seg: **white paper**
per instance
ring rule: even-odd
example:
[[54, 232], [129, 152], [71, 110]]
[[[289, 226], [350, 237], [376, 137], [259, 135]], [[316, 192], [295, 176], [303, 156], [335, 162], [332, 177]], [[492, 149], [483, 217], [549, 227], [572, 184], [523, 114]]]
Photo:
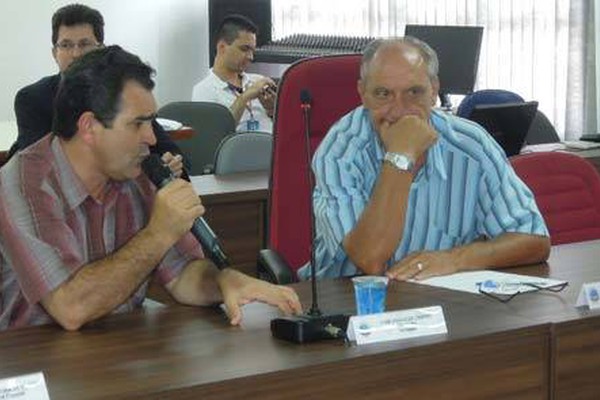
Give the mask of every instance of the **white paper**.
[[477, 270], [457, 273], [443, 276], [435, 277], [419, 281], [411, 280], [411, 282], [454, 290], [477, 294], [481, 294], [480, 289], [481, 284], [490, 281], [498, 283], [498, 287], [494, 289], [486, 289], [486, 292], [509, 295], [518, 292], [532, 292], [540, 290], [530, 285], [533, 284], [540, 287], [550, 287], [566, 283], [566, 281], [523, 275], [507, 273], [490, 270]]
[[600, 308], [600, 282], [594, 282], [590, 283], [584, 283], [581, 288], [576, 304], [576, 307], [586, 306], [590, 309], [596, 309]]
[[177, 130], [183, 127], [183, 125], [181, 122], [169, 119], [163, 118], [156, 118], [157, 124], [158, 122], [165, 131], [172, 131]]
[[23, 375], [2, 379], [0, 381], [0, 400], [50, 400], [48, 393], [44, 376], [42, 372], [38, 372], [31, 374]]
[[447, 329], [442, 308], [438, 306], [424, 308], [396, 311], [365, 315], [351, 317], [348, 326], [347, 335], [349, 340], [354, 341], [359, 345], [373, 343], [412, 338], [437, 334], [443, 334], [447, 333]]

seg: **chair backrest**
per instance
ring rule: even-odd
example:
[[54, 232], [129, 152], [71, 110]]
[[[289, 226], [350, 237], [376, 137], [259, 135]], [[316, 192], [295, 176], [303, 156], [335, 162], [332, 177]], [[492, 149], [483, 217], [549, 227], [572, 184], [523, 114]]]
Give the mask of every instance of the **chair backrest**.
[[188, 172], [191, 175], [199, 175], [213, 172], [213, 163], [217, 147], [225, 135], [235, 132], [235, 123], [232, 115], [228, 108], [218, 103], [206, 102], [174, 102], [161, 107], [158, 112], [158, 116], [178, 121], [194, 129], [195, 133], [190, 139], [177, 140], [177, 144], [192, 166]]
[[271, 249], [276, 250], [294, 271], [310, 260], [310, 245], [311, 241], [309, 203], [311, 199], [311, 191], [307, 176], [307, 164], [303, 115], [300, 99], [300, 94], [303, 89], [309, 90], [312, 98], [310, 136], [311, 156], [333, 123], [360, 104], [360, 98], [357, 91], [361, 54], [317, 57], [301, 60], [288, 68], [280, 81], [277, 98], [274, 126], [274, 144], [270, 186], [268, 242]]
[[243, 133], [234, 133], [226, 136], [221, 142], [216, 152], [214, 164], [214, 171], [215, 175], [220, 175], [240, 172], [259, 171], [264, 171], [269, 170], [272, 156], [273, 139], [272, 134], [260, 132], [245, 132]]
[[457, 115], [463, 118], [468, 118], [475, 106], [485, 104], [496, 104], [513, 103], [524, 102], [524, 99], [519, 95], [510, 91], [499, 89], [486, 89], [482, 90], [476, 91], [466, 96], [461, 102], [457, 110]]
[[518, 175], [532, 191], [551, 235], [551, 241], [552, 245], [598, 239], [600, 238], [600, 174], [590, 162], [576, 155], [562, 152], [544, 152], [519, 155], [511, 158], [510, 162]]
[[554, 127], [542, 111], [538, 110], [537, 111], [536, 115], [532, 122], [526, 137], [526, 143], [531, 145], [549, 143], [559, 142], [560, 138]]

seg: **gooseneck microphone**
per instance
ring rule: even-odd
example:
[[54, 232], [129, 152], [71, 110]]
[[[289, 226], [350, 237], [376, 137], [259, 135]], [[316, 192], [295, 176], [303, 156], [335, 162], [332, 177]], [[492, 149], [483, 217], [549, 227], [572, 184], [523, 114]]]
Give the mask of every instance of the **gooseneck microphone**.
[[[308, 89], [302, 89], [300, 93], [300, 102], [303, 115], [305, 142], [305, 150], [307, 161], [307, 166], [306, 170], [309, 189], [311, 194], [314, 187], [314, 181], [311, 169], [311, 157], [310, 138], [311, 134], [310, 129], [311, 123], [312, 97]], [[314, 213], [312, 203], [312, 195], [309, 195], [309, 202], [310, 236], [311, 240], [310, 247], [310, 264], [312, 291], [312, 304], [308, 314], [312, 316], [318, 316], [322, 315], [318, 305], [316, 281], [316, 273], [315, 238], [315, 224]]]
[[315, 239], [315, 223], [312, 202], [312, 191], [314, 187], [311, 165], [311, 150], [310, 146], [312, 98], [309, 90], [303, 88], [300, 92], [300, 104], [304, 121], [305, 147], [307, 163], [307, 177], [309, 185], [309, 193], [308, 200], [310, 217], [310, 262], [312, 297], [312, 305], [309, 311], [304, 315], [298, 316], [277, 318], [271, 321], [271, 330], [274, 337], [284, 340], [297, 343], [304, 343], [327, 339], [337, 339], [346, 337], [345, 333], [350, 315], [344, 314], [324, 314], [320, 311], [317, 300], [316, 260], [314, 247]]
[[[208, 256], [216, 265], [220, 270], [230, 265], [229, 262], [220, 245], [218, 238], [203, 218], [199, 217], [194, 222], [191, 229], [191, 232], [202, 246], [205, 252]], [[144, 172], [159, 190], [175, 179], [170, 170], [157, 155], [151, 154], [142, 161], [142, 168]]]

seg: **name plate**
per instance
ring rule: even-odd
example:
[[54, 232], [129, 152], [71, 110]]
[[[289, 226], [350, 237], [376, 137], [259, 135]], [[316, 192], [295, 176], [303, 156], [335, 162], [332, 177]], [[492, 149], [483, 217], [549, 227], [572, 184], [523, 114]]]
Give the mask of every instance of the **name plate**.
[[397, 311], [393, 311], [375, 314], [356, 316], [351, 316], [348, 326], [347, 335], [349, 340], [355, 341], [358, 345], [404, 339], [447, 333], [447, 328], [443, 312], [441, 306], [435, 306], [423, 308]]
[[581, 289], [577, 300], [576, 307], [585, 306], [589, 307], [589, 309], [600, 309], [600, 282], [593, 282], [591, 283], [584, 283]]
[[43, 373], [39, 372], [37, 373], [24, 375], [2, 379], [0, 381], [0, 400], [10, 400], [14, 399], [23, 400], [50, 400], [47, 389]]

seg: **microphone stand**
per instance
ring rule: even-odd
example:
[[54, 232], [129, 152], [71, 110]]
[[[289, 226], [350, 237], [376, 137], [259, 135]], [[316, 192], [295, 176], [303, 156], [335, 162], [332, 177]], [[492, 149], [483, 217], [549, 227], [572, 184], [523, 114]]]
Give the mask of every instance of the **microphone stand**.
[[310, 260], [312, 303], [310, 310], [302, 316], [278, 318], [271, 321], [271, 329], [273, 336], [280, 339], [297, 343], [304, 343], [327, 339], [346, 338], [346, 331], [350, 315], [345, 314], [323, 315], [318, 305], [316, 269], [315, 238], [315, 221], [312, 200], [312, 192], [314, 188], [314, 182], [311, 167], [310, 126], [311, 106], [311, 99], [310, 92], [306, 89], [302, 89], [300, 95], [301, 108], [303, 113], [305, 140], [305, 147], [307, 162], [307, 178], [309, 186], [309, 205], [311, 242], [310, 247]]
[[311, 239], [310, 248], [310, 264], [311, 280], [312, 302], [311, 308], [308, 312], [308, 316], [317, 317], [323, 315], [318, 306], [317, 294], [316, 263], [316, 258], [314, 242], [315, 242], [315, 222], [313, 205], [312, 200], [312, 192], [314, 189], [314, 181], [311, 169], [311, 157], [310, 134], [310, 120], [311, 112], [310, 96], [308, 96], [303, 91], [301, 94], [301, 106], [303, 113], [305, 132], [305, 148], [307, 160], [307, 166], [306, 170], [307, 174], [307, 180], [309, 187], [309, 199], [308, 206], [309, 210]]

